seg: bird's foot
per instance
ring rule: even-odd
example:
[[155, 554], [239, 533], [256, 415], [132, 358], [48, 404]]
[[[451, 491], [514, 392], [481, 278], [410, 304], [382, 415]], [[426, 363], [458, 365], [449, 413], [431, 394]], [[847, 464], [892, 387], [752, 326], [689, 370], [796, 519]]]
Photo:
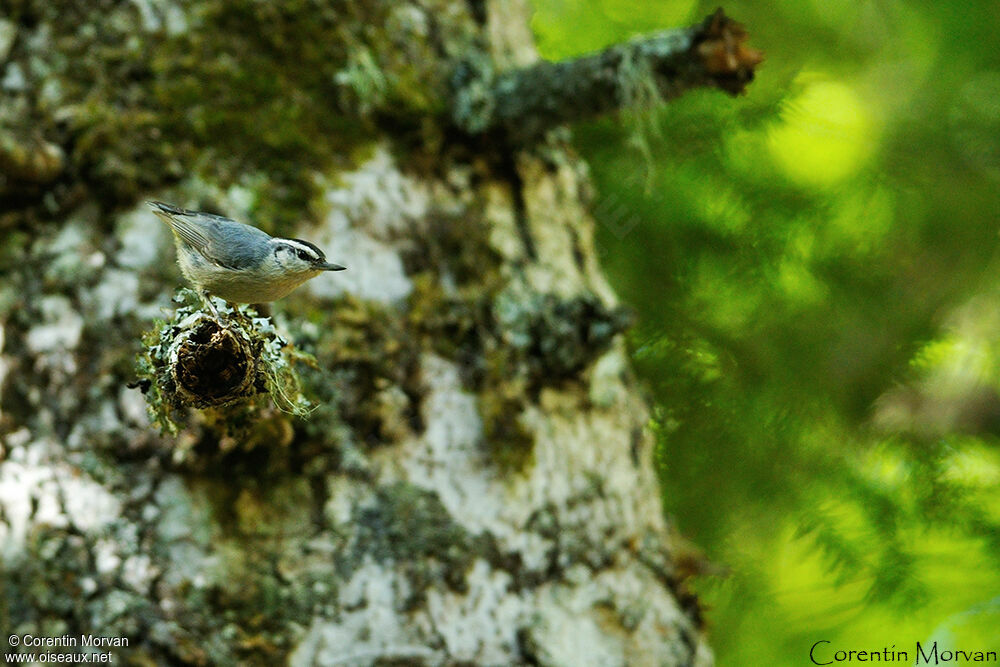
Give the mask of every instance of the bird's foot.
[[202, 299], [212, 313], [216, 321], [221, 328], [228, 328], [226, 322], [221, 318], [219, 313], [211, 299], [210, 293], [206, 290], [201, 292]]

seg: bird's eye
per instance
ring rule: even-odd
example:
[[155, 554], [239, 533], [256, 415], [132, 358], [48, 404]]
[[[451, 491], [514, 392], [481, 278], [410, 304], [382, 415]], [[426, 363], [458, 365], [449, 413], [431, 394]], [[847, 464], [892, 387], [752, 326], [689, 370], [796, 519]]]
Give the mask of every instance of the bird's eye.
[[304, 251], [301, 250], [297, 251], [298, 258], [304, 261], [309, 261], [310, 259], [309, 254]]

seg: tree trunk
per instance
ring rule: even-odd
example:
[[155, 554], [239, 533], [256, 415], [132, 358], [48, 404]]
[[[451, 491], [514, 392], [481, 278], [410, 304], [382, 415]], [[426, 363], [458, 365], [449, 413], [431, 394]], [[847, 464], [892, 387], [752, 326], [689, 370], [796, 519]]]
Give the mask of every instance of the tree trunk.
[[[453, 102], [455, 70], [487, 62], [498, 73], [535, 62], [525, 1], [417, 0], [412, 2], [295, 0], [286, 4], [222, 0], [78, 3], [20, 0], [0, 19], [0, 229], [2, 245], [0, 545], [4, 586], [0, 625], [24, 643], [7, 651], [29, 653], [81, 651], [81, 636], [109, 637], [128, 645], [102, 649], [135, 664], [291, 664], [688, 665], [710, 663], [696, 601], [683, 592], [653, 473], [648, 414], [630, 371], [621, 334], [629, 320], [602, 276], [594, 249], [586, 169], [558, 133], [516, 144], [501, 130], [476, 135], [455, 128], [448, 106]], [[142, 387], [130, 387], [153, 320], [169, 318], [180, 279], [168, 230], [139, 201], [149, 197], [251, 221], [275, 234], [310, 239], [348, 271], [322, 275], [273, 307], [279, 332], [317, 360], [299, 365], [303, 386], [317, 408], [298, 419], [259, 399], [253, 412], [181, 410], [177, 435], [160, 435], [148, 417]], [[41, 648], [26, 636], [77, 640], [75, 649]]]

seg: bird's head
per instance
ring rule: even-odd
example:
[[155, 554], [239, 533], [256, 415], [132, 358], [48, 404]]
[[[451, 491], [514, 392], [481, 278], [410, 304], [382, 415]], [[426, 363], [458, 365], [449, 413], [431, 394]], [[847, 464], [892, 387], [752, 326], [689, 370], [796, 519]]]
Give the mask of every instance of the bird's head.
[[327, 262], [325, 255], [318, 247], [307, 241], [296, 239], [273, 238], [271, 242], [273, 246], [273, 254], [274, 262], [281, 271], [288, 274], [313, 274], [323, 271], [343, 271], [345, 267]]

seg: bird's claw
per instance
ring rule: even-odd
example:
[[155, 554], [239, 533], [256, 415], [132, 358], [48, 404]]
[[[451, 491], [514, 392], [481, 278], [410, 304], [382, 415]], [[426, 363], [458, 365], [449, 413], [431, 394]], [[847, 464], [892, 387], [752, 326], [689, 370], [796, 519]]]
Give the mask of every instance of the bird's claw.
[[222, 319], [215, 306], [208, 291], [202, 291], [201, 295], [205, 304], [212, 313], [216, 321], [220, 326], [222, 328], [227, 328], [226, 323]]

